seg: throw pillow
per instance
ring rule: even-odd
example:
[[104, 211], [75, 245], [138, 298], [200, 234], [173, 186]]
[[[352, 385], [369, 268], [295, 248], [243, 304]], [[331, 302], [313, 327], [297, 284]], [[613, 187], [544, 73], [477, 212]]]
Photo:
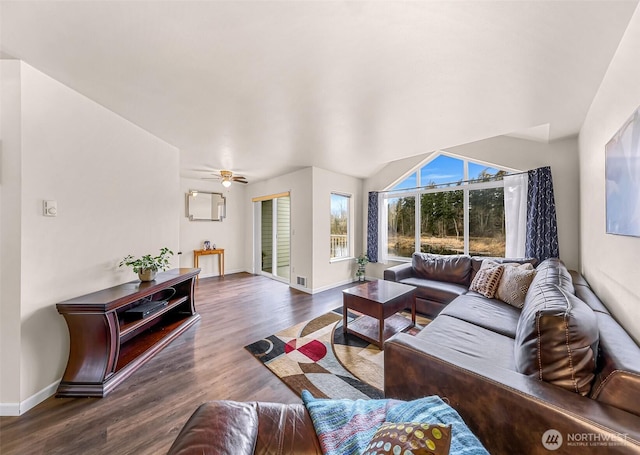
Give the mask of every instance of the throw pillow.
[[503, 273], [504, 267], [501, 265], [485, 268], [483, 263], [483, 266], [476, 274], [469, 288], [472, 291], [478, 292], [488, 298], [492, 298], [494, 297], [500, 282]]
[[513, 264], [517, 265], [526, 264], [531, 264], [531, 268], [535, 268], [538, 262], [536, 258], [514, 258], [492, 257], [488, 257], [472, 256], [471, 261], [472, 264], [470, 278], [471, 282], [475, 276], [475, 275], [485, 261], [490, 261], [496, 265], [500, 265]]
[[595, 374], [599, 340], [599, 330], [597, 318], [591, 307], [560, 286], [549, 283], [533, 283], [528, 294], [518, 322], [514, 346], [514, 360], [518, 372], [586, 396], [590, 391]]
[[365, 450], [364, 454], [391, 455], [405, 454], [420, 455], [448, 455], [451, 441], [451, 425], [419, 423], [399, 423], [385, 422], [378, 429]]
[[531, 270], [535, 269], [533, 265], [529, 262], [505, 262], [509, 260], [499, 261], [492, 258], [483, 259], [480, 269], [489, 267], [493, 267], [501, 265], [504, 266], [511, 266], [520, 267], [524, 269]]
[[531, 264], [526, 264], [522, 265], [505, 265], [501, 280], [495, 294], [496, 298], [518, 308], [522, 308], [524, 304], [527, 292], [536, 274], [536, 270], [532, 268]]

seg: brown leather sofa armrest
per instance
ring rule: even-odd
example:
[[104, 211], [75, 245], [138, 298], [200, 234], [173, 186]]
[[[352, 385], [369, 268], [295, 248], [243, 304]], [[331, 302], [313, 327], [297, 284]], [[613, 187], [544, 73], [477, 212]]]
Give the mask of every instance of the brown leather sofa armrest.
[[201, 405], [191, 416], [180, 432], [170, 449], [167, 455], [217, 455], [221, 454], [252, 455], [254, 451], [258, 429], [258, 416], [255, 403], [243, 403], [228, 401], [212, 401]]
[[390, 281], [399, 281], [411, 277], [413, 273], [412, 267], [412, 263], [410, 262], [394, 266], [384, 270], [384, 279]]
[[256, 402], [259, 424], [255, 453], [259, 455], [277, 454], [282, 455], [322, 455], [322, 450], [310, 416], [304, 404], [289, 404]]
[[[640, 420], [637, 416], [510, 370], [496, 367], [468, 355], [423, 339], [400, 333], [385, 342], [384, 377], [385, 397], [408, 400], [431, 395], [439, 395], [454, 407], [491, 454], [549, 454], [548, 450], [541, 444], [546, 430], [556, 430], [563, 436], [563, 443], [553, 454], [596, 454], [604, 451], [608, 454], [640, 454]], [[592, 444], [586, 439], [595, 439], [608, 446]]]

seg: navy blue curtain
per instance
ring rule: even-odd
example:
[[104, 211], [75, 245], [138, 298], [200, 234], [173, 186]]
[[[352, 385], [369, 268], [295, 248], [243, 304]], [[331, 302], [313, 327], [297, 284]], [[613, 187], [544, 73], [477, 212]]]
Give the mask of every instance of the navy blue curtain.
[[367, 255], [370, 262], [378, 262], [378, 192], [369, 192], [368, 207], [367, 241]]
[[528, 171], [527, 218], [527, 229], [525, 251], [526, 257], [534, 257], [541, 261], [551, 257], [559, 257], [559, 252], [556, 215], [551, 169], [549, 166]]

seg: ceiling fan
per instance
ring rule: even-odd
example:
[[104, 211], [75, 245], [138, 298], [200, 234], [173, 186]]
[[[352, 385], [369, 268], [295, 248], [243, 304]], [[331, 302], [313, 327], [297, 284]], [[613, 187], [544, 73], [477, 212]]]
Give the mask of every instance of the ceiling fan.
[[245, 177], [238, 175], [234, 175], [232, 171], [226, 170], [221, 170], [221, 171], [213, 173], [214, 177], [206, 177], [203, 179], [221, 180], [222, 185], [227, 188], [230, 187], [232, 182], [236, 182], [246, 184], [248, 183]]

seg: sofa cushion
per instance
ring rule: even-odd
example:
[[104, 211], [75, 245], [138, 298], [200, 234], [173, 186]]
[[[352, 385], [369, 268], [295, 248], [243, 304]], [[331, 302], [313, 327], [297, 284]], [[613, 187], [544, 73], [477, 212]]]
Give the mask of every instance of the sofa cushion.
[[594, 311], [603, 313], [610, 314], [609, 310], [604, 305], [590, 287], [588, 283], [582, 275], [575, 271], [569, 271], [575, 291], [575, 295], [591, 307]]
[[486, 362], [497, 368], [515, 370], [514, 355], [514, 339], [468, 322], [441, 313], [438, 317], [425, 327], [415, 338], [428, 340], [432, 343], [464, 354]]
[[575, 291], [571, 275], [561, 260], [556, 258], [550, 258], [540, 263], [536, 268], [536, 275], [533, 280], [530, 287], [534, 287], [538, 284], [554, 284], [574, 295]]
[[598, 368], [590, 397], [599, 401], [627, 411], [636, 415], [640, 416], [640, 401], [637, 394], [640, 389], [640, 348], [631, 338], [624, 329], [611, 315], [600, 312], [595, 312], [600, 334], [599, 345]]
[[412, 277], [400, 281], [400, 283], [416, 286], [416, 298], [428, 300], [446, 304], [452, 301], [452, 300], [468, 291], [467, 287], [463, 285], [428, 279]]
[[468, 293], [457, 298], [448, 305], [441, 311], [440, 315], [445, 315], [459, 319], [511, 338], [515, 338], [517, 325], [521, 311], [517, 308], [495, 299], [488, 299], [478, 294], [472, 293]]
[[584, 395], [589, 393], [594, 376], [599, 334], [595, 315], [589, 306], [557, 284], [549, 283], [538, 283], [536, 287], [530, 289], [517, 326], [514, 357], [519, 372]]
[[532, 281], [536, 274], [536, 271], [530, 263], [519, 265], [505, 265], [500, 282], [496, 290], [495, 297], [502, 301], [521, 309], [524, 304], [525, 298]]
[[412, 260], [413, 272], [416, 277], [449, 282], [464, 285], [468, 287], [470, 282], [471, 262], [470, 256], [464, 255], [441, 255], [425, 253], [413, 253]]

